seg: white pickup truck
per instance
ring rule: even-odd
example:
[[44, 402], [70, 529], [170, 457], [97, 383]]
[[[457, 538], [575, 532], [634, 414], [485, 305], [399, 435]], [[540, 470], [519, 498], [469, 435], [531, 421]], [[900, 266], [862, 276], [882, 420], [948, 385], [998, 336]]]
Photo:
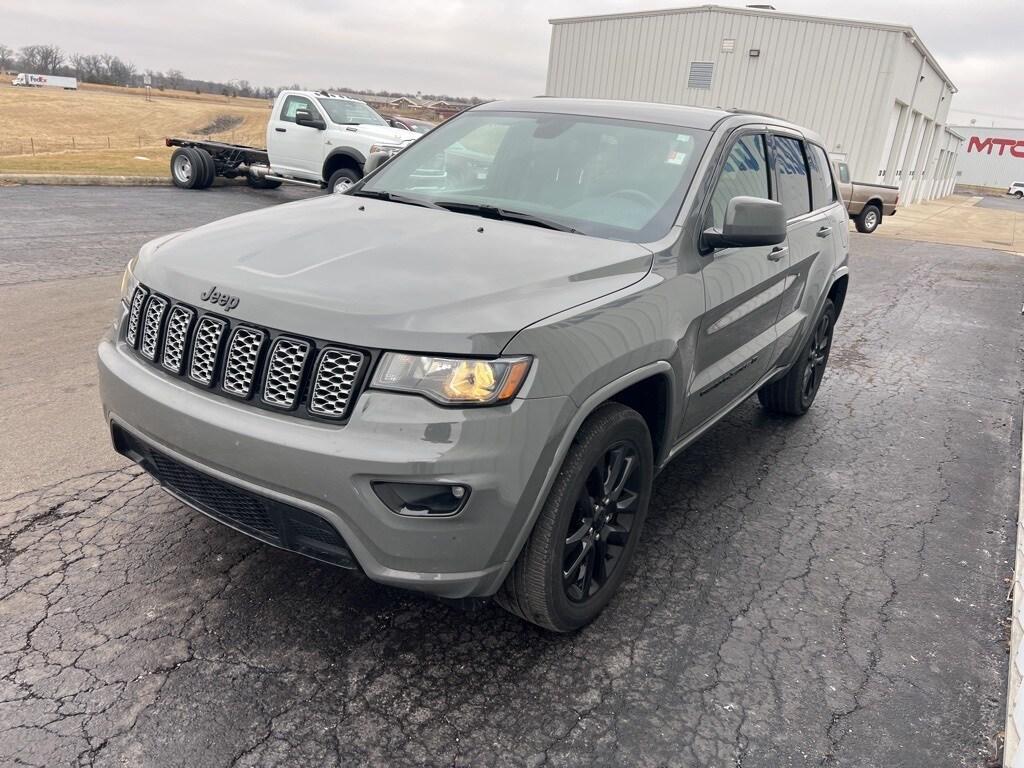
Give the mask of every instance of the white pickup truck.
[[216, 176], [232, 178], [244, 175], [251, 187], [266, 189], [274, 188], [285, 182], [324, 188], [333, 193], [343, 191], [362, 178], [366, 162], [373, 153], [394, 154], [422, 135], [390, 127], [384, 119], [362, 101], [321, 91], [316, 92], [285, 90], [277, 96], [267, 128], [265, 149], [219, 142], [180, 138], [166, 138], [165, 144], [176, 148], [171, 157], [170, 166], [173, 183], [182, 189], [202, 189], [210, 186]]

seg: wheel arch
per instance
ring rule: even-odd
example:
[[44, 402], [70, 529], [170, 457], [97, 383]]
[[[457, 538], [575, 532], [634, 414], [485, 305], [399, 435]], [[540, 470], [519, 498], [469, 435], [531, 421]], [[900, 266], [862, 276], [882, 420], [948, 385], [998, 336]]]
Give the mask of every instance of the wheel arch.
[[880, 197], [873, 197], [864, 202], [861, 212], [869, 206], [873, 206], [877, 208], [880, 220], [884, 214], [884, 208], [883, 203]]
[[843, 273], [834, 279], [827, 295], [833, 302], [836, 309], [836, 319], [840, 316], [846, 296], [847, 292], [849, 278], [848, 273]]
[[362, 177], [364, 165], [367, 159], [359, 151], [351, 148], [338, 148], [329, 153], [324, 162], [321, 176], [325, 184], [333, 173], [341, 168], [350, 168], [358, 172]]

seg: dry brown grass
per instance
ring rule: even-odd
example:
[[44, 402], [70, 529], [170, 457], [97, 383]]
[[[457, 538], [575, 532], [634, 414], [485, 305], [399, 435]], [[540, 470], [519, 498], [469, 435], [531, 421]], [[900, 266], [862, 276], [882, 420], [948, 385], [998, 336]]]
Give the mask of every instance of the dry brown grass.
[[[166, 136], [194, 136], [218, 119], [233, 118], [241, 121], [233, 130], [207, 137], [263, 147], [270, 110], [268, 102], [263, 100], [202, 95], [179, 91], [153, 91], [152, 101], [146, 101], [144, 90], [87, 85], [75, 91], [40, 88], [17, 88], [0, 83], [0, 172], [52, 172], [129, 175], [167, 175], [168, 150], [162, 143]], [[135, 160], [137, 155], [151, 160]]]

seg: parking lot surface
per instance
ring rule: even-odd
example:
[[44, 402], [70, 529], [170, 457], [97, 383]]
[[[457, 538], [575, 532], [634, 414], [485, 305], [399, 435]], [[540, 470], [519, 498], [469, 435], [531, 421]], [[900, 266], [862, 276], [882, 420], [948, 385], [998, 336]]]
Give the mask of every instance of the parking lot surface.
[[[0, 764], [139, 766], [363, 765], [900, 766], [983, 766], [1002, 727], [1006, 666], [1006, 596], [1012, 565], [1020, 436], [1022, 340], [1020, 310], [1024, 262], [1014, 254], [885, 238], [853, 235], [851, 287], [822, 390], [810, 414], [797, 421], [769, 417], [749, 400], [660, 474], [633, 571], [606, 612], [591, 626], [573, 636], [552, 636], [489, 607], [472, 615], [253, 542], [180, 505], [106, 448], [94, 448], [105, 469], [53, 464], [44, 483], [24, 476], [0, 504]], [[75, 286], [117, 292], [112, 272], [149, 236], [283, 199], [238, 188], [209, 191], [0, 189], [0, 273], [9, 284], [0, 298], [19, 309], [3, 319], [57, 339], [46, 315], [22, 319], [57, 295], [66, 314], [81, 306]], [[61, 401], [42, 376], [32, 388], [15, 381], [33, 365], [30, 345], [3, 335], [0, 352], [8, 410], [19, 410], [34, 397]], [[20, 227], [10, 215], [29, 203], [60, 211], [66, 234]], [[85, 440], [105, 440], [86, 390], [70, 409], [92, 425], [66, 438], [69, 453]], [[94, 341], [92, 337], [60, 347], [85, 378]], [[14, 459], [26, 438], [5, 436], [0, 462]], [[110, 319], [82, 317], [99, 331]]]
[[1019, 200], [1013, 197], [1007, 196], [1002, 197], [992, 196], [983, 196], [977, 205], [980, 207], [1001, 210], [1008, 210], [1017, 213], [1024, 214], [1024, 200]]

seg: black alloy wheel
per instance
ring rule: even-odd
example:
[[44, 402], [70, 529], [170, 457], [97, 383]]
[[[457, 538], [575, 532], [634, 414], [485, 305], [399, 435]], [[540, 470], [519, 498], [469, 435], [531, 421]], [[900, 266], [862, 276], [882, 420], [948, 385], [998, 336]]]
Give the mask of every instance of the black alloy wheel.
[[621, 563], [639, 506], [641, 474], [636, 471], [640, 461], [639, 449], [630, 441], [621, 441], [611, 446], [591, 468], [576, 500], [562, 554], [562, 576], [564, 592], [570, 601], [578, 603], [588, 600], [606, 585]]

